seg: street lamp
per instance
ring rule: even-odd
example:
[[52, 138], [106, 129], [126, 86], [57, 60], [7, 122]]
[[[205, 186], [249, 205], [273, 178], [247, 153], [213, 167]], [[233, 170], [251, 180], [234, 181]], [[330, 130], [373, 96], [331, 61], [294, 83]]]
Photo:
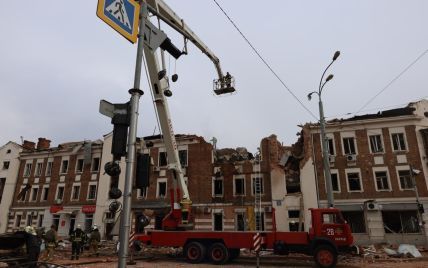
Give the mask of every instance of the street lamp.
[[327, 195], [328, 207], [334, 207], [334, 201], [330, 169], [329, 162], [328, 141], [325, 134], [325, 119], [324, 115], [322, 99], [321, 97], [322, 91], [326, 83], [334, 78], [332, 74], [328, 75], [323, 83], [323, 79], [325, 74], [329, 68], [340, 55], [340, 51], [336, 51], [332, 59], [331, 63], [327, 66], [322, 75], [321, 78], [318, 91], [314, 91], [308, 94], [308, 99], [311, 100], [312, 94], [317, 94], [319, 98], [319, 107], [320, 125], [321, 137], [323, 160], [323, 166], [327, 189]]

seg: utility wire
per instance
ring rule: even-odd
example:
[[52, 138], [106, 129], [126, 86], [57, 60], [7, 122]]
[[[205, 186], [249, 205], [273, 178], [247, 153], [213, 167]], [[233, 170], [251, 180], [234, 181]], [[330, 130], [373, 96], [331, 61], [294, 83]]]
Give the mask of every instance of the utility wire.
[[248, 39], [234, 22], [231, 18], [219, 4], [216, 0], [213, 0], [215, 3], [226, 17], [227, 17], [230, 22], [239, 33], [260, 59], [273, 74], [280, 82], [284, 87], [300, 104], [309, 114], [317, 120], [319, 120], [319, 118], [312, 113], [302, 102], [293, 92], [285, 83], [273, 69], [261, 55]]
[[428, 53], [428, 49], [427, 49], [422, 53], [412, 62], [401, 72], [384, 87], [373, 97], [366, 103], [356, 112], [355, 111], [354, 115], [360, 112], [366, 107], [376, 98], [383, 92], [387, 89], [397, 80], [406, 72], [416, 63], [424, 56]]

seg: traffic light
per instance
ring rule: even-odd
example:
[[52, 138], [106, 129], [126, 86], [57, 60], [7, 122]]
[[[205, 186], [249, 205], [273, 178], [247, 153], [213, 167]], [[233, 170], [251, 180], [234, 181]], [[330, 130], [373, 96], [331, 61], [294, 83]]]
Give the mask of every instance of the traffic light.
[[126, 156], [126, 151], [128, 132], [128, 128], [130, 124], [129, 107], [129, 102], [122, 104], [114, 104], [115, 110], [123, 112], [118, 112], [114, 114], [111, 121], [114, 126], [113, 129], [113, 136], [111, 152], [116, 160], [119, 156], [120, 157]]
[[136, 188], [141, 189], [145, 188], [149, 186], [150, 172], [151, 158], [149, 154], [137, 154], [137, 164], [136, 169], [135, 184]]

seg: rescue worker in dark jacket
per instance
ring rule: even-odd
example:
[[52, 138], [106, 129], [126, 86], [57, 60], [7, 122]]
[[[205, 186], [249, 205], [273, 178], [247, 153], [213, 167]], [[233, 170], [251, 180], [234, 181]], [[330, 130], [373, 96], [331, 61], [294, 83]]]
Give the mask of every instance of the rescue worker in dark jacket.
[[25, 230], [26, 248], [28, 257], [28, 261], [32, 263], [27, 267], [33, 268], [37, 267], [37, 263], [40, 252], [41, 239], [39, 239], [35, 230], [32, 226], [28, 226], [24, 228], [26, 229]]
[[72, 232], [70, 236], [70, 240], [72, 243], [72, 251], [71, 260], [75, 260], [74, 259], [78, 260], [85, 234], [82, 230], [80, 225], [78, 224], [75, 230], [73, 231]]

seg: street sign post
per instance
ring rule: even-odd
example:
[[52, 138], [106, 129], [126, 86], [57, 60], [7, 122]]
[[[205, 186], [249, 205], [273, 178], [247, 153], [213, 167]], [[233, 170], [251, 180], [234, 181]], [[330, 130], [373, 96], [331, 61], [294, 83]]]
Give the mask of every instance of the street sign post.
[[98, 0], [97, 13], [98, 17], [131, 42], [134, 43], [137, 41], [139, 18], [140, 5], [136, 1], [130, 0]]

